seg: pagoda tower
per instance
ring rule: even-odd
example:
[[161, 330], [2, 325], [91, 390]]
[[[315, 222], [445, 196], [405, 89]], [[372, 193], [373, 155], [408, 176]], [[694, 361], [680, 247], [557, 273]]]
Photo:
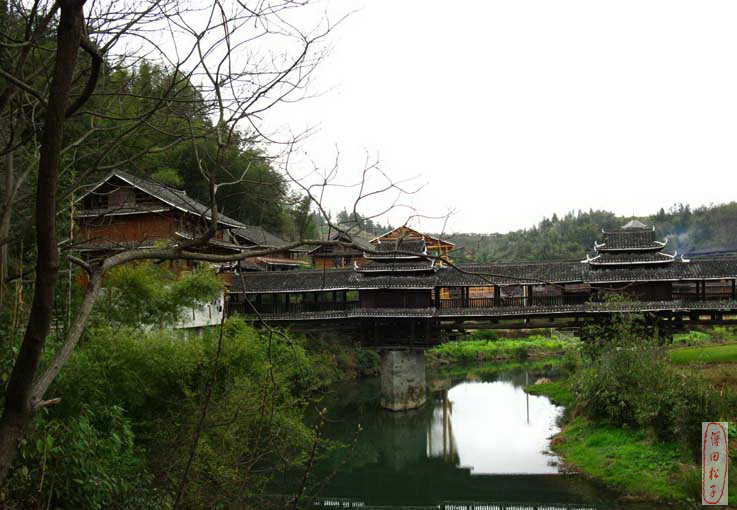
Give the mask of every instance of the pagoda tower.
[[668, 240], [658, 242], [655, 238], [655, 226], [650, 227], [637, 220], [631, 220], [619, 229], [609, 230], [602, 230], [603, 242], [594, 244], [594, 254], [587, 254], [587, 258], [581, 262], [587, 263], [592, 268], [618, 268], [636, 266], [663, 266], [673, 263], [676, 259], [677, 253], [670, 254], [663, 251]]

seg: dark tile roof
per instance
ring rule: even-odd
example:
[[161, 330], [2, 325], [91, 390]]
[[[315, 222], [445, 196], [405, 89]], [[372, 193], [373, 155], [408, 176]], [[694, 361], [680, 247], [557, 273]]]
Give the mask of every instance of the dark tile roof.
[[[373, 250], [375, 247], [365, 240], [357, 236], [351, 236], [350, 234], [341, 232], [334, 232], [328, 239], [332, 241], [338, 241], [346, 243], [351, 243], [357, 247], [355, 249], [358, 254], [368, 250]], [[310, 248], [309, 254], [313, 255], [325, 250], [327, 246], [321, 245], [314, 248]], [[335, 253], [336, 256], [345, 256], [346, 252], [342, 252], [340, 253]]]
[[420, 254], [426, 254], [426, 242], [422, 239], [386, 239], [381, 241], [377, 244], [373, 245], [373, 250], [382, 253], [393, 253], [398, 251], [405, 252], [410, 252]]
[[416, 261], [412, 260], [408, 261], [391, 259], [384, 261], [371, 261], [356, 268], [355, 271], [363, 273], [390, 273], [413, 272], [426, 272], [434, 270], [434, 263], [432, 260]]
[[662, 244], [655, 242], [655, 232], [651, 229], [620, 229], [622, 230], [603, 231], [603, 245], [598, 245], [598, 249], [611, 250], [642, 249], [653, 249], [662, 248]]
[[289, 244], [288, 242], [267, 231], [260, 226], [246, 225], [242, 225], [241, 227], [233, 230], [233, 233], [242, 238], [253, 243], [258, 246], [276, 248], [284, 247]]
[[167, 211], [171, 210], [171, 206], [164, 204], [142, 204], [132, 207], [125, 207], [127, 206], [93, 209], [84, 209], [76, 211], [74, 215], [75, 218], [93, 218], [105, 216], [116, 216], [142, 214]]
[[588, 263], [593, 266], [608, 266], [615, 265], [620, 266], [649, 264], [664, 264], [671, 263], [675, 260], [673, 256], [659, 252], [645, 252], [604, 252], [590, 259]]
[[370, 238], [370, 242], [378, 241], [379, 242], [385, 242], [391, 240], [386, 238], [392, 236], [406, 236], [405, 239], [416, 239], [421, 238], [424, 240], [429, 240], [434, 243], [443, 244], [450, 246], [454, 246], [454, 243], [431, 235], [420, 232], [405, 225], [393, 229], [376, 237]]
[[371, 246], [372, 253], [367, 250], [364, 254], [364, 258], [372, 260], [402, 260], [421, 260], [427, 253], [425, 241], [422, 239], [398, 239], [396, 240], [384, 240]]
[[[120, 179], [156, 198], [180, 210], [199, 216], [203, 216], [209, 220], [211, 217], [211, 208], [188, 196], [185, 191], [178, 190], [162, 184], [150, 179], [134, 175], [124, 171], [117, 170], [110, 173], [89, 191], [83, 195], [80, 199], [104, 183], [115, 177]], [[219, 217], [220, 223], [228, 226], [237, 227], [242, 226], [242, 223], [225, 215], [220, 212]]]
[[[284, 273], [266, 273], [245, 275], [247, 292], [270, 292], [378, 288], [425, 288], [463, 286], [510, 285], [548, 283], [605, 283], [647, 281], [668, 281], [729, 278], [737, 278], [737, 257], [721, 257], [713, 259], [700, 259], [688, 262], [677, 259], [673, 263], [662, 266], [638, 266], [607, 268], [592, 268], [588, 264], [577, 261], [540, 263], [510, 264], [462, 265], [459, 270], [452, 267], [442, 267], [433, 272], [411, 274], [368, 274], [357, 272], [353, 269], [315, 270]], [[236, 291], [241, 288], [239, 283], [234, 286]]]

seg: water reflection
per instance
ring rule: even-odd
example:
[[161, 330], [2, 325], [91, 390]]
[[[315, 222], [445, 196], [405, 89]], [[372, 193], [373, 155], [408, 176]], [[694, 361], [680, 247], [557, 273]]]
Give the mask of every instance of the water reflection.
[[460, 467], [469, 469], [473, 474], [549, 474], [558, 472], [558, 459], [546, 453], [550, 437], [559, 431], [556, 422], [564, 410], [552, 404], [547, 398], [527, 395], [521, 387], [507, 380], [498, 380], [491, 382], [464, 382], [441, 392], [441, 402], [436, 402], [431, 422], [428, 426], [428, 451], [431, 457], [439, 457]]
[[551, 404], [547, 398], [527, 395], [523, 390], [526, 381], [556, 375], [551, 367], [519, 367], [499, 370], [497, 365], [488, 370], [478, 369], [452, 376], [430, 378], [428, 382], [432, 397], [426, 406], [413, 412], [395, 413], [381, 410], [378, 405], [378, 381], [363, 381], [337, 389], [331, 401], [325, 403], [330, 417], [326, 432], [329, 437], [349, 443], [359, 422], [363, 428], [350, 460], [340, 456], [323, 460], [318, 477], [331, 478], [322, 492], [325, 496], [357, 499], [368, 505], [432, 505], [451, 500], [594, 503], [612, 500], [614, 496], [594, 483], [577, 476], [558, 473], [558, 459], [546, 452], [550, 436], [558, 431], [556, 421], [563, 409]]

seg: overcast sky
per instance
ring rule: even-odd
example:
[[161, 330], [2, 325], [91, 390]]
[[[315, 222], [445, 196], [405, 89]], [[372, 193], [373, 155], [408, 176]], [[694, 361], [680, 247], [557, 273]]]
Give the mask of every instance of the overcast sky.
[[[737, 200], [737, 1], [612, 1], [506, 0], [502, 1], [340, 0], [330, 4], [340, 11], [359, 9], [332, 36], [332, 52], [317, 72], [313, 90], [324, 94], [275, 113], [268, 124], [298, 130], [311, 125], [320, 130], [301, 145], [319, 165], [329, 166], [340, 148], [342, 177], [358, 177], [366, 152], [380, 157], [381, 167], [395, 179], [417, 176], [416, 184], [428, 184], [420, 193], [404, 201], [429, 217], [456, 209], [446, 228], [452, 232], [502, 232], [532, 226], [544, 217], [573, 210], [608, 209], [622, 215], [644, 215], [681, 201], [695, 206]], [[327, 204], [336, 210], [350, 201], [349, 194], [334, 192]], [[443, 222], [424, 220], [415, 225], [429, 231], [440, 231]], [[396, 224], [403, 222], [408, 210], [399, 210], [389, 218]]]

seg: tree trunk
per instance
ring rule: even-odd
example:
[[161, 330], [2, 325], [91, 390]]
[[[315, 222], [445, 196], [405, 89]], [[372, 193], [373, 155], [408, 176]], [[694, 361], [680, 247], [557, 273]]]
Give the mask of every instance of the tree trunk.
[[57, 36], [56, 58], [41, 142], [35, 208], [37, 254], [33, 300], [25, 334], [6, 389], [4, 410], [0, 422], [0, 486], [4, 483], [16, 453], [18, 444], [33, 414], [31, 398], [33, 384], [51, 323], [54, 304], [54, 294], [59, 265], [55, 219], [56, 213], [56, 192], [60, 155], [63, 141], [65, 114], [71, 91], [83, 29], [83, 0], [62, 0]]
[[0, 305], [4, 303], [5, 299], [7, 285], [6, 280], [9, 274], [9, 257], [8, 240], [10, 229], [12, 209], [14, 182], [13, 154], [11, 150], [5, 157], [5, 175], [4, 182], [5, 194], [3, 201], [2, 217], [0, 219]]

